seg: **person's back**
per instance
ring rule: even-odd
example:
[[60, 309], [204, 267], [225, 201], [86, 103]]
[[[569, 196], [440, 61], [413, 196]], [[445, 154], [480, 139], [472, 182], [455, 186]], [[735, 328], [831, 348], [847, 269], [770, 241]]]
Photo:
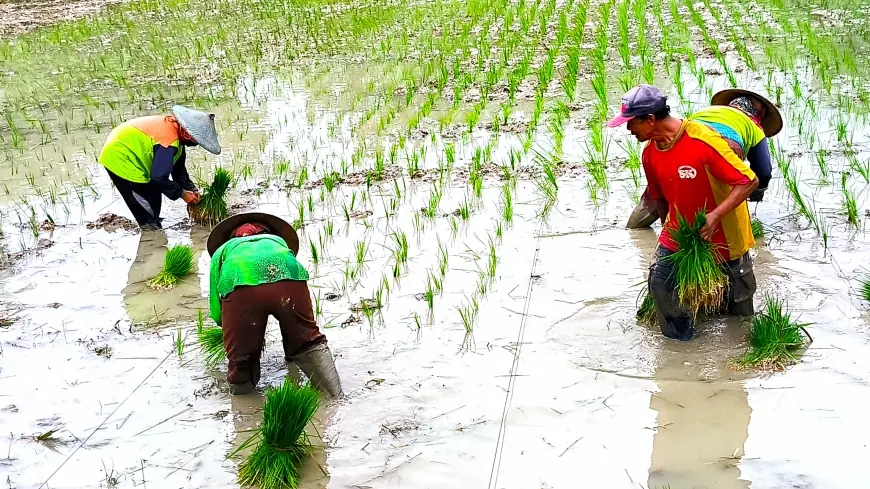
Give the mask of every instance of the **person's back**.
[[725, 138], [735, 141], [742, 150], [742, 154], [738, 153], [739, 158], [744, 159], [750, 150], [764, 140], [765, 135], [761, 127], [742, 111], [730, 106], [713, 105], [702, 109], [689, 116], [689, 120], [702, 122]]

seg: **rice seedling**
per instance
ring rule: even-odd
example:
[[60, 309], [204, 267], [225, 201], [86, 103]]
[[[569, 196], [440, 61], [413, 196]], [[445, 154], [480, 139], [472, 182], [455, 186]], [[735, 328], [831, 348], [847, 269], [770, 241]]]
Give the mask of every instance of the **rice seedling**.
[[806, 346], [807, 342], [802, 335], [806, 334], [810, 343], [812, 340], [805, 328], [809, 323], [798, 323], [787, 310], [782, 300], [776, 297], [769, 296], [765, 300], [765, 306], [762, 312], [753, 317], [749, 335], [749, 350], [741, 357], [735, 360], [735, 364], [744, 368], [750, 368], [754, 367], [779, 370], [797, 361], [796, 351]]
[[849, 162], [849, 169], [858, 173], [865, 181], [865, 183], [870, 183], [870, 159], [863, 162], [860, 162], [854, 152], [847, 153], [847, 158]]
[[194, 266], [192, 248], [187, 245], [176, 245], [169, 248], [166, 253], [162, 270], [153, 278], [147, 283], [151, 288], [163, 290], [167, 290], [173, 288], [176, 284], [193, 270]]
[[179, 358], [183, 355], [185, 344], [184, 339], [181, 328], [177, 328], [177, 333], [174, 339], [174, 348], [177, 355]]
[[197, 339], [200, 349], [204, 356], [204, 362], [207, 368], [212, 369], [216, 368], [226, 357], [226, 351], [224, 346], [222, 328], [218, 327], [204, 327], [204, 315], [202, 310], [199, 309], [197, 319]]
[[252, 453], [239, 465], [238, 476], [240, 484], [256, 486], [262, 489], [295, 489], [299, 485], [301, 464], [313, 452], [313, 447], [305, 429], [318, 409], [320, 402], [320, 394], [309, 385], [300, 385], [293, 379], [286, 377], [281, 387], [267, 389], [263, 413], [263, 419], [255, 434], [238, 448], [234, 454], [246, 449], [253, 447]]
[[670, 228], [669, 233], [678, 246], [679, 250], [666, 258], [673, 267], [673, 274], [677, 287], [677, 294], [682, 305], [696, 315], [698, 311], [713, 312], [721, 305], [728, 280], [716, 260], [720, 250], [715, 249], [714, 245], [700, 236], [700, 230], [706, 223], [706, 212], [702, 209], [696, 213], [691, 223], [681, 215], [677, 215], [677, 225]]
[[844, 171], [842, 175], [841, 184], [841, 188], [843, 195], [843, 211], [847, 218], [848, 223], [856, 229], [860, 228], [860, 219], [859, 212], [855, 195], [847, 186], [847, 175]]
[[765, 230], [764, 225], [758, 218], [753, 218], [751, 221], [751, 227], [754, 238], [759, 239], [765, 237]]
[[217, 168], [211, 184], [204, 185], [204, 190], [199, 201], [195, 204], [189, 206], [188, 209], [190, 216], [195, 222], [206, 225], [214, 225], [226, 218], [229, 214], [226, 199], [226, 194], [233, 181], [233, 176], [228, 170], [221, 168]]
[[636, 317], [641, 324], [653, 325], [657, 324], [657, 318], [654, 300], [649, 292], [648, 287], [644, 287], [639, 296], [638, 302], [639, 302], [638, 308], [636, 313]]
[[510, 224], [513, 222], [513, 197], [511, 187], [509, 181], [502, 186], [502, 194], [501, 198], [502, 210], [502, 216], [505, 223]]
[[407, 264], [409, 247], [406, 234], [402, 231], [398, 232], [394, 232], [391, 234], [395, 247], [393, 250], [393, 254], [396, 262], [403, 265]]

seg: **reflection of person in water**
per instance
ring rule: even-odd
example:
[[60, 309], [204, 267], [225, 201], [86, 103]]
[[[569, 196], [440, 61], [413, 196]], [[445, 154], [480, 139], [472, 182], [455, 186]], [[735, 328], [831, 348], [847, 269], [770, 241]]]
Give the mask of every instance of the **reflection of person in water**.
[[299, 243], [295, 230], [284, 220], [265, 213], [244, 213], [229, 217], [217, 225], [210, 234], [207, 247], [211, 256], [210, 277], [210, 316], [223, 328], [223, 338], [228, 360], [227, 380], [232, 394], [246, 394], [252, 391], [260, 379], [260, 357], [263, 347], [267, 322], [270, 315], [278, 320], [283, 340], [286, 361], [294, 363], [311, 379], [312, 385], [336, 397], [342, 394], [341, 384], [325, 337], [316, 324], [309, 290], [307, 285], [308, 273], [296, 259]]
[[[651, 396], [650, 408], [658, 412], [647, 488], [671, 487], [675, 489], [702, 487], [722, 489], [747, 489], [750, 483], [740, 478], [741, 472], [737, 465], [744, 452], [751, 412], [743, 382], [726, 377], [727, 367], [713, 368], [712, 374], [706, 370], [702, 373], [701, 365], [706, 359], [687, 358], [684, 349], [696, 347], [672, 342], [665, 342], [660, 364], [656, 369], [655, 378], [659, 391]], [[707, 338], [712, 341], [723, 341], [723, 338]]]

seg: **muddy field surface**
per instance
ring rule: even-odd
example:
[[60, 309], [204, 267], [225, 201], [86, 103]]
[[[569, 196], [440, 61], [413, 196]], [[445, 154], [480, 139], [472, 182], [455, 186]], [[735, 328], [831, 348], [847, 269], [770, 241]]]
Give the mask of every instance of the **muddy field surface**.
[[[870, 347], [864, 281], [869, 277], [866, 228], [870, 166], [866, 67], [850, 61], [868, 51], [860, 1], [812, 5], [759, 1], [746, 15], [738, 3], [645, 0], [504, 2], [494, 0], [363, 3], [204, 0], [198, 3], [133, 1], [100, 11], [105, 2], [0, 2], [0, 108], [0, 155], [2, 236], [0, 245], [0, 480], [9, 488], [238, 487], [239, 448], [260, 421], [265, 389], [299, 373], [284, 361], [277, 324], [269, 324], [259, 391], [249, 397], [228, 395], [223, 364], [207, 370], [195, 339], [197, 315], [208, 308], [209, 255], [204, 249], [209, 229], [191, 222], [181, 202], [163, 202], [164, 230], [141, 232], [95, 157], [112, 125], [134, 115], [161, 113], [177, 102], [215, 111], [224, 152], [218, 157], [191, 149], [187, 164], [196, 181], [208, 182], [216, 166], [233, 171], [230, 209], [273, 212], [297, 226], [319, 324], [327, 336], [347, 396], [323, 405], [308, 429], [317, 449], [303, 467], [302, 488], [650, 488], [863, 488], [870, 475], [867, 458]], [[717, 316], [705, 318], [693, 342], [673, 342], [635, 316], [660, 228], [627, 231], [623, 226], [645, 185], [637, 143], [623, 129], [603, 130], [626, 85], [647, 81], [662, 86], [680, 117], [706, 105], [712, 93], [734, 85], [768, 95], [781, 109], [786, 128], [773, 139], [774, 176], [763, 202], [749, 205], [766, 232], [752, 251], [757, 279], [756, 311], [768, 296], [780, 298], [812, 336], [812, 343], [782, 371], [734, 367], [747, 348], [748, 322]], [[195, 270], [171, 290], [154, 290], [146, 283], [160, 271], [167, 246], [190, 244]], [[847, 43], [841, 33], [846, 22], [855, 29]]]

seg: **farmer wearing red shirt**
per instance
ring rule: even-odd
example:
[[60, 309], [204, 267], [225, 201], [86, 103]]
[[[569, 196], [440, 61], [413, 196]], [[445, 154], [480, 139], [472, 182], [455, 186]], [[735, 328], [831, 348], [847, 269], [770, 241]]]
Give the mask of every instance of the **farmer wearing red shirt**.
[[659, 326], [666, 337], [683, 340], [692, 340], [695, 331], [693, 314], [681, 306], [677, 297], [671, 262], [662, 259], [678, 250], [668, 230], [677, 226], [677, 213], [691, 223], [700, 208], [706, 211], [707, 221], [701, 232], [702, 237], [712, 242], [729, 278], [729, 285], [725, 301], [728, 314], [747, 316], [754, 312], [752, 297], [755, 291], [755, 279], [749, 254], [754, 242], [746, 200], [758, 185], [758, 179], [752, 171], [729, 147], [726, 141], [712, 129], [697, 121], [677, 119], [671, 116], [666, 96], [657, 88], [643, 84], [627, 92], [622, 99], [621, 114], [609, 122], [609, 128], [627, 123], [627, 129], [641, 142], [647, 142], [642, 155], [642, 163], [648, 183], [649, 198], [657, 203], [663, 222], [654, 264], [650, 268], [649, 289], [655, 303]]

